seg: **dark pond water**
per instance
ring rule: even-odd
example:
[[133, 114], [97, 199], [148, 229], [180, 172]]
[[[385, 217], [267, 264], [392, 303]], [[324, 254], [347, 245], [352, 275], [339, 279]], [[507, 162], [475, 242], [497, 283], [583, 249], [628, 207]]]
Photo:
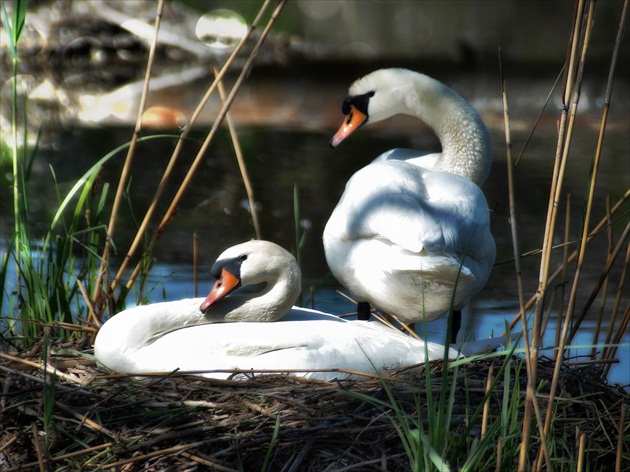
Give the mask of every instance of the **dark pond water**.
[[[299, 255], [304, 275], [304, 303], [334, 314], [353, 312], [353, 305], [336, 292], [339, 287], [328, 273], [321, 243], [322, 230], [350, 175], [381, 152], [394, 147], [440, 149], [431, 132], [392, 128], [363, 130], [334, 151], [327, 146], [331, 131], [309, 132], [288, 128], [239, 127], [239, 135], [253, 185], [264, 239], [272, 240], [296, 253], [295, 206], [299, 208], [299, 237], [305, 241]], [[149, 282], [151, 301], [195, 296], [191, 270], [193, 233], [199, 238], [200, 296], [212, 285], [206, 271], [219, 253], [228, 246], [254, 237], [246, 196], [228, 134], [222, 130], [217, 136], [185, 196], [177, 213], [162, 236], [155, 252], [156, 265]], [[492, 224], [498, 250], [497, 264], [485, 289], [471, 304], [462, 329], [478, 338], [501, 334], [518, 309], [517, 287], [514, 269], [506, 193], [501, 193], [506, 180], [504, 136], [500, 129], [492, 130], [495, 156], [492, 172], [484, 187], [493, 216]], [[50, 202], [57, 200], [48, 165], [53, 168], [63, 190], [69, 189], [80, 175], [98, 158], [129, 139], [132, 130], [126, 128], [76, 129], [71, 132], [59, 132], [52, 147], [43, 151], [34, 168], [31, 184], [37, 191], [37, 199], [30, 204], [33, 221], [46, 221], [45, 214], [50, 211]], [[516, 170], [518, 228], [522, 253], [538, 248], [541, 244], [556, 143], [555, 126], [546, 125], [535, 134]], [[135, 157], [131, 180], [114, 239], [120, 257], [129, 245], [140, 220], [152, 197], [175, 143], [175, 139], [166, 138], [140, 143]], [[628, 188], [629, 139], [626, 131], [611, 131], [607, 136], [596, 194], [592, 226], [603, 216], [607, 194], [615, 202]], [[571, 240], [578, 240], [585, 191], [597, 135], [593, 127], [585, 126], [576, 134], [564, 190], [572, 195]], [[606, 237], [602, 232], [589, 248], [577, 306], [579, 312], [599, 276], [608, 251]], [[204, 128], [192, 132], [161, 209], [165, 209], [205, 135]], [[630, 384], [630, 334], [626, 333], [619, 356], [621, 363], [613, 368], [610, 380]], [[537, 283], [539, 256], [523, 258], [525, 300], [534, 293]], [[593, 306], [576, 342], [591, 345], [599, 299]], [[102, 180], [115, 186], [124, 158], [123, 153], [104, 166]], [[430, 339], [442, 341], [446, 322], [444, 318], [430, 324], [428, 330]], [[515, 155], [521, 150], [528, 132], [516, 130], [513, 137]], [[621, 269], [619, 262], [611, 275], [611, 286], [616, 288]], [[627, 204], [622, 221], [613, 228], [618, 234], [627, 220]], [[553, 344], [553, 330], [549, 330], [546, 345]], [[3, 219], [3, 237], [9, 227]], [[609, 312], [612, 302], [611, 295], [605, 309]], [[625, 307], [629, 301], [626, 295], [620, 306]], [[561, 215], [557, 228], [565, 226]]]

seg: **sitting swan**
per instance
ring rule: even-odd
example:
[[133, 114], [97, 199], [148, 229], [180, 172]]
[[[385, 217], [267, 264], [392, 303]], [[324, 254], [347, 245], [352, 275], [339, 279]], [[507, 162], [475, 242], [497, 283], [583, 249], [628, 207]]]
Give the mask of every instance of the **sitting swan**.
[[[350, 373], [329, 371], [335, 369], [378, 374], [384, 369], [406, 366], [444, 357], [444, 346], [412, 338], [375, 321], [348, 321], [319, 311], [292, 307], [300, 292], [300, 270], [292, 255], [277, 245], [266, 241], [250, 241], [227, 249], [213, 265], [212, 273], [217, 279], [207, 298], [194, 298], [135, 307], [116, 314], [102, 326], [95, 341], [94, 350], [98, 364], [115, 372], [139, 374], [153, 372], [196, 371], [201, 375], [214, 378], [229, 378], [234, 370], [272, 371], [325, 380], [353, 377]], [[255, 294], [242, 289], [248, 286], [265, 285]], [[449, 348], [448, 357], [455, 358], [458, 352]]]
[[370, 304], [408, 323], [434, 320], [453, 308], [458, 321], [461, 308], [485, 286], [495, 259], [495, 243], [490, 231], [488, 205], [480, 187], [488, 175], [492, 159], [489, 133], [478, 115], [465, 100], [449, 87], [425, 75], [403, 69], [381, 69], [353, 82], [341, 109], [347, 117], [330, 142], [334, 148], [360, 126], [400, 114], [414, 115], [432, 128], [441, 142], [442, 152], [433, 154], [409, 149], [393, 149], [381, 155], [351, 177], [324, 230], [323, 238], [326, 260], [333, 274], [359, 301], [359, 319], [369, 319]]

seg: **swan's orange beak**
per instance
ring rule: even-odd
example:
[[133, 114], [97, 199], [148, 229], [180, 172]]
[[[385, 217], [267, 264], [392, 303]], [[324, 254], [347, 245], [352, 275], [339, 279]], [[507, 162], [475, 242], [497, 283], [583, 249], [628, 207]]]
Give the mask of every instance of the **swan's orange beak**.
[[335, 148], [338, 144], [344, 140], [364, 123], [367, 119], [367, 115], [360, 111], [353, 105], [350, 106], [351, 111], [345, 118], [339, 130], [335, 133], [330, 142], [331, 148]]
[[204, 313], [217, 301], [226, 296], [236, 288], [240, 286], [241, 280], [225, 269], [222, 269], [220, 278], [216, 280], [210, 292], [202, 303], [200, 307], [201, 312]]

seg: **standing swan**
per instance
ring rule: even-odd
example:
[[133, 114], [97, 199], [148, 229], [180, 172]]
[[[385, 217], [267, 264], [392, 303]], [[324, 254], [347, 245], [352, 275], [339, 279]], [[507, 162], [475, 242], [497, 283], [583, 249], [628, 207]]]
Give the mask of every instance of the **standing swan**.
[[[358, 372], [378, 373], [384, 369], [411, 365], [444, 357], [444, 347], [412, 338], [377, 322], [349, 321], [314, 310], [292, 307], [300, 292], [300, 270], [292, 255], [277, 245], [266, 241], [250, 241], [227, 249], [212, 266], [212, 274], [218, 279], [207, 297], [159, 303], [131, 308], [115, 315], [102, 326], [95, 341], [94, 350], [98, 364], [115, 372], [139, 374], [151, 372], [169, 372], [175, 370], [196, 371], [205, 376], [216, 378], [228, 378], [234, 369], [290, 372], [294, 375], [326, 380], [352, 376], [345, 372], [336, 372], [329, 369], [343, 369]], [[246, 286], [258, 288], [258, 292], [240, 290]], [[454, 350], [448, 350], [449, 357], [458, 356]]]
[[479, 116], [463, 98], [444, 84], [425, 75], [404, 69], [381, 69], [353, 82], [341, 108], [346, 118], [330, 142], [334, 148], [362, 125], [382, 120], [397, 114], [416, 116], [434, 130], [441, 143], [442, 152], [433, 154], [409, 149], [394, 149], [386, 152], [351, 177], [324, 230], [323, 238], [326, 260], [334, 276], [357, 297], [359, 319], [369, 318], [369, 304], [410, 323], [434, 320], [453, 308], [457, 321], [464, 305], [484, 287], [495, 260], [495, 242], [490, 232], [488, 206], [480, 187], [488, 175], [492, 159], [489, 134]]

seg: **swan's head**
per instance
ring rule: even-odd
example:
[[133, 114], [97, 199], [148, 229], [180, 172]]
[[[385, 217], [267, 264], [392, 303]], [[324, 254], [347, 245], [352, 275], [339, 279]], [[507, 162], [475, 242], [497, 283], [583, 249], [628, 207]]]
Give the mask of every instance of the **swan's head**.
[[[267, 293], [276, 288], [280, 293], [271, 303], [280, 307], [293, 305], [297, 299], [301, 290], [301, 282], [300, 271], [295, 259], [290, 253], [279, 246], [268, 241], [252, 240], [229, 248], [221, 254], [211, 268], [211, 274], [216, 280], [210, 292], [199, 308], [205, 315], [214, 304], [223, 299], [241, 287], [253, 286], [261, 284], [265, 285], [261, 292]], [[248, 300], [261, 299], [260, 293], [244, 297], [243, 304]], [[260, 310], [274, 309], [275, 307], [260, 306]]]
[[364, 124], [376, 122], [407, 111], [408, 94], [414, 91], [409, 85], [420, 77], [426, 77], [415, 72], [404, 69], [392, 68], [377, 70], [357, 80], [351, 85], [342, 105], [342, 112], [345, 116], [343, 123], [330, 142], [330, 146], [333, 148]]

